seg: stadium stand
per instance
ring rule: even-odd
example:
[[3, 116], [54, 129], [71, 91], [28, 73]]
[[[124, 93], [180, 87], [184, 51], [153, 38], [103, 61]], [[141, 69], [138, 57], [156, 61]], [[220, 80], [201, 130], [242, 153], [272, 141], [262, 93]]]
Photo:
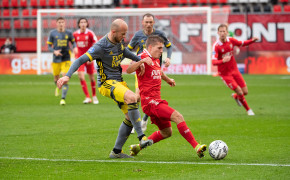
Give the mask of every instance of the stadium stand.
[[[71, 8], [143, 8], [166, 7], [194, 7], [209, 6], [219, 12], [225, 12], [237, 14], [242, 13], [290, 13], [290, 0], [120, 0], [120, 6], [117, 5], [114, 0], [1, 0], [0, 5], [0, 37], [5, 36], [8, 34], [15, 39], [20, 38], [30, 37], [36, 41], [36, 33], [37, 23], [36, 19], [37, 13], [37, 9], [64, 8], [66, 9]], [[55, 21], [49, 21], [44, 22], [44, 26], [48, 27], [49, 26], [55, 27]], [[76, 24], [76, 20], [72, 18], [71, 23]], [[90, 21], [91, 26], [95, 23], [92, 19]], [[29, 41], [32, 42], [31, 38]]]

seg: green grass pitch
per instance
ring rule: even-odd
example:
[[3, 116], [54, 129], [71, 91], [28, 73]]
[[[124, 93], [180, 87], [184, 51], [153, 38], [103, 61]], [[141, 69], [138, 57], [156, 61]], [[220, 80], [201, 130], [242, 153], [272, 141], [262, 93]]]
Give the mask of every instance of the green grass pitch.
[[[31, 75], [20, 75], [16, 76], [0, 75], [0, 179], [198, 179], [290, 179], [290, 76], [270, 75], [244, 75], [250, 92], [246, 97], [249, 105], [254, 111], [256, 115], [252, 117], [247, 116], [246, 112], [242, 107], [238, 107], [235, 101], [231, 97], [232, 91], [224, 85], [220, 78], [211, 76], [185, 75], [171, 75], [176, 81], [176, 87], [172, 88], [166, 84], [162, 83], [162, 97], [168, 101], [170, 106], [182, 113], [187, 123], [197, 140], [208, 145], [215, 140], [220, 139], [226, 142], [229, 148], [229, 153], [224, 160], [217, 161], [212, 159], [207, 152], [205, 158], [199, 160], [193, 149], [179, 133], [174, 123], [173, 125], [173, 136], [144, 150], [135, 159], [113, 160], [108, 158], [110, 152], [113, 148], [119, 127], [124, 117], [113, 101], [97, 94], [101, 104], [97, 105], [90, 104], [86, 105], [82, 104], [84, 97], [77, 76], [72, 77], [66, 102], [66, 106], [59, 106], [59, 97], [54, 96], [54, 85], [52, 75], [35, 76]], [[129, 145], [138, 142], [136, 134], [132, 134], [126, 143], [123, 150], [129, 154]], [[130, 88], [134, 90], [134, 75], [123, 75]], [[158, 128], [150, 124], [146, 132], [148, 136]]]

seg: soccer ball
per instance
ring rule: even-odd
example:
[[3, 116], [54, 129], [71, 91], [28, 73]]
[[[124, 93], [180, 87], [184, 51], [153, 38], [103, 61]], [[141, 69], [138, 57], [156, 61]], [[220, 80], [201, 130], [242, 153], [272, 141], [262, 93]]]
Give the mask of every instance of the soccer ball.
[[226, 143], [220, 140], [216, 140], [212, 142], [209, 146], [209, 153], [210, 155], [213, 159], [218, 160], [225, 158], [228, 152], [228, 147]]

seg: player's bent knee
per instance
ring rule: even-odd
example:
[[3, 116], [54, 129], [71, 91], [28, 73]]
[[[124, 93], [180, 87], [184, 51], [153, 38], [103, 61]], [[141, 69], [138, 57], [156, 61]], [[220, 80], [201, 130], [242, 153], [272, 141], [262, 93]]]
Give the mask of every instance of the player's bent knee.
[[178, 124], [184, 121], [184, 119], [182, 115], [182, 113], [181, 115], [178, 111], [174, 111], [171, 116], [171, 121], [176, 122], [174, 123]]
[[129, 90], [127, 91], [126, 92], [124, 96], [124, 99], [126, 104], [137, 103], [137, 98], [136, 94]]
[[167, 138], [171, 137], [172, 135], [172, 128], [166, 128], [161, 130], [160, 131], [160, 132], [162, 136], [164, 139]]

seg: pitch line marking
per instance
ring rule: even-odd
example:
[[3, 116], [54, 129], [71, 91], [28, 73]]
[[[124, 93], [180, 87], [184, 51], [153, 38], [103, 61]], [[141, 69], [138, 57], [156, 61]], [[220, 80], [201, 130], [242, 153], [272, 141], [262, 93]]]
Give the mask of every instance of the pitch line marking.
[[202, 165], [217, 165], [236, 166], [265, 166], [284, 167], [290, 167], [290, 164], [266, 164], [260, 163], [262, 164], [256, 163], [213, 163], [193, 162], [187, 162], [183, 161], [177, 162], [155, 161], [134, 161], [114, 160], [87, 160], [67, 159], [56, 159], [38, 158], [34, 158], [14, 157], [0, 157], [0, 159], [19, 160], [24, 160], [41, 161], [60, 162], [89, 162], [108, 163], [131, 163], [158, 164], [183, 164]]

